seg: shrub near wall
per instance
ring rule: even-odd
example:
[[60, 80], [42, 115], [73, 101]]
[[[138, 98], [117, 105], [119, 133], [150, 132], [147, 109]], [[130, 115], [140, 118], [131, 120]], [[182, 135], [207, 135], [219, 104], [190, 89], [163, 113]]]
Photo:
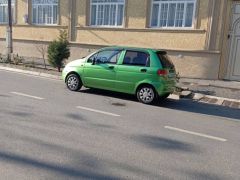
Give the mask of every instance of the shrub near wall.
[[51, 42], [48, 48], [48, 60], [50, 64], [51, 65], [56, 68], [57, 68], [60, 73], [60, 71], [63, 65], [63, 62], [64, 60], [69, 58], [70, 57], [70, 53], [68, 37], [67, 32], [66, 30], [60, 30], [60, 34], [58, 39]]

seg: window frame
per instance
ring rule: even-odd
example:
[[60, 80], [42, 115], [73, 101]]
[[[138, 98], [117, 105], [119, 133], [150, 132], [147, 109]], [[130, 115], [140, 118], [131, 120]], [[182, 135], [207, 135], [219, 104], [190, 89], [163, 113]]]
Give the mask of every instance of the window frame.
[[[128, 0], [122, 0], [124, 1], [123, 3], [117, 2], [111, 2], [103, 3], [105, 2], [99, 3], [100, 2], [93, 3], [92, 1], [94, 0], [89, 0], [89, 14], [88, 23], [89, 21], [88, 25], [91, 27], [106, 28], [123, 28], [125, 26], [125, 22], [126, 6], [126, 1]], [[120, 4], [123, 4], [123, 10], [122, 21], [122, 25], [117, 25], [117, 18], [118, 16], [115, 17], [115, 25], [97, 25], [97, 22], [94, 26], [92, 23], [92, 4], [96, 4], [97, 6], [98, 7], [100, 3], [100, 5], [102, 5], [106, 4], [110, 5], [114, 5], [118, 6]], [[117, 15], [117, 11], [118, 7], [116, 9], [116, 13]], [[96, 15], [96, 22], [98, 16]], [[98, 8], [96, 10], [97, 11]], [[99, 13], [95, 13], [97, 14]], [[104, 19], [103, 20], [104, 22]]]
[[[12, 24], [16, 24], [16, 21], [17, 17], [16, 19], [17, 15], [16, 17], [17, 13], [16, 14], [17, 7], [16, 9], [17, 5], [17, 0], [14, 0], [14, 3], [13, 0], [12, 1], [12, 6], [11, 4], [12, 8], [12, 11], [13, 9], [12, 14]], [[7, 16], [7, 21], [5, 22], [1, 22], [0, 20], [0, 25], [4, 25], [8, 24], [8, 18]], [[7, 10], [7, 14], [8, 12], [8, 1], [6, 4]]]
[[[199, 3], [199, 0], [192, 0], [194, 4], [193, 11], [192, 21], [192, 25], [191, 27], [179, 26], [181, 27], [173, 26], [159, 26], [160, 10], [160, 9], [159, 10], [158, 16], [158, 20], [157, 24], [159, 25], [155, 26], [152, 26], [153, 10], [153, 8], [154, 0], [151, 0], [150, 6], [150, 19], [148, 24], [149, 28], [156, 29], [163, 29], [182, 30], [186, 30], [191, 29], [189, 30], [196, 28], [197, 12], [198, 12], [197, 8]], [[191, 1], [185, 0], [181, 1], [185, 4], [184, 8], [183, 17], [186, 17], [186, 4]], [[169, 3], [171, 2], [180, 3], [180, 1], [174, 0], [169, 0], [162, 3]], [[183, 25], [185, 21], [185, 18], [183, 18]], [[161, 8], [160, 7], [161, 3], [159, 1], [159, 8]]]
[[[60, 19], [60, 0], [56, 0], [58, 1], [57, 3], [57, 14], [56, 16], [57, 20], [56, 18], [56, 23], [34, 23], [33, 20], [33, 9], [34, 5], [33, 0], [31, 0], [31, 12], [30, 10], [31, 16], [31, 23], [32, 25], [41, 26], [54, 26], [59, 25]], [[37, 4], [37, 6], [42, 5], [51, 6], [52, 9], [54, 5], [56, 5], [56, 4], [41, 4]], [[50, 17], [52, 18], [52, 22], [54, 18], [54, 17], [55, 16]], [[53, 10], [52, 12], [52, 16], [54, 14]], [[37, 20], [39, 20], [38, 18]]]

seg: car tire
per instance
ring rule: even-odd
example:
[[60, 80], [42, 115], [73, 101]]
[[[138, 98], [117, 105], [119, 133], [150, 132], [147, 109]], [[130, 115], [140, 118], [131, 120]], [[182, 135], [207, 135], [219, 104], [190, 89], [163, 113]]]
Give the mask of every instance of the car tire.
[[71, 74], [67, 76], [66, 81], [67, 88], [72, 91], [78, 91], [80, 90], [82, 86], [82, 82], [79, 76], [75, 74]]
[[154, 104], [156, 102], [158, 94], [157, 96], [157, 94], [155, 90], [152, 86], [148, 85], [142, 85], [144, 86], [140, 86], [137, 91], [136, 96], [137, 94], [137, 98], [139, 101], [140, 102], [144, 104]]

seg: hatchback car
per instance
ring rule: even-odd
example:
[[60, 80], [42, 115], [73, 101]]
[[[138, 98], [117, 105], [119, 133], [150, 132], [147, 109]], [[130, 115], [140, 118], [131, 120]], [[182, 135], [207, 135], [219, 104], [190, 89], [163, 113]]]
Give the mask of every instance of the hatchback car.
[[145, 104], [151, 104], [157, 100], [166, 98], [175, 90], [176, 76], [175, 68], [173, 64], [169, 59], [165, 51], [150, 49], [122, 47], [107, 47], [109, 48], [104, 48], [84, 58], [70, 62], [63, 70], [62, 77], [70, 91], [78, 91], [83, 86], [90, 88], [95, 88], [119, 92], [136, 95], [139, 101]]

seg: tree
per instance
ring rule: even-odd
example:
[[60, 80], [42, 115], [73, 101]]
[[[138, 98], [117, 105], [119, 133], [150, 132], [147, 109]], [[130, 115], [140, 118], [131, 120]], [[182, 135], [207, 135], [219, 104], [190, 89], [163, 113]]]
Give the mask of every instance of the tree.
[[62, 65], [63, 67], [63, 62], [64, 60], [69, 58], [70, 56], [70, 51], [69, 46], [68, 35], [66, 30], [60, 30], [60, 34], [57, 40], [55, 40], [49, 44], [48, 51], [48, 60], [50, 64], [51, 65], [56, 68], [57, 68], [59, 72], [60, 72]]
[[37, 50], [41, 55], [43, 60], [45, 69], [46, 69], [46, 57], [45, 59], [46, 55], [46, 54], [48, 50], [48, 46], [45, 44], [39, 43], [41, 44], [36, 44], [35, 46]]

